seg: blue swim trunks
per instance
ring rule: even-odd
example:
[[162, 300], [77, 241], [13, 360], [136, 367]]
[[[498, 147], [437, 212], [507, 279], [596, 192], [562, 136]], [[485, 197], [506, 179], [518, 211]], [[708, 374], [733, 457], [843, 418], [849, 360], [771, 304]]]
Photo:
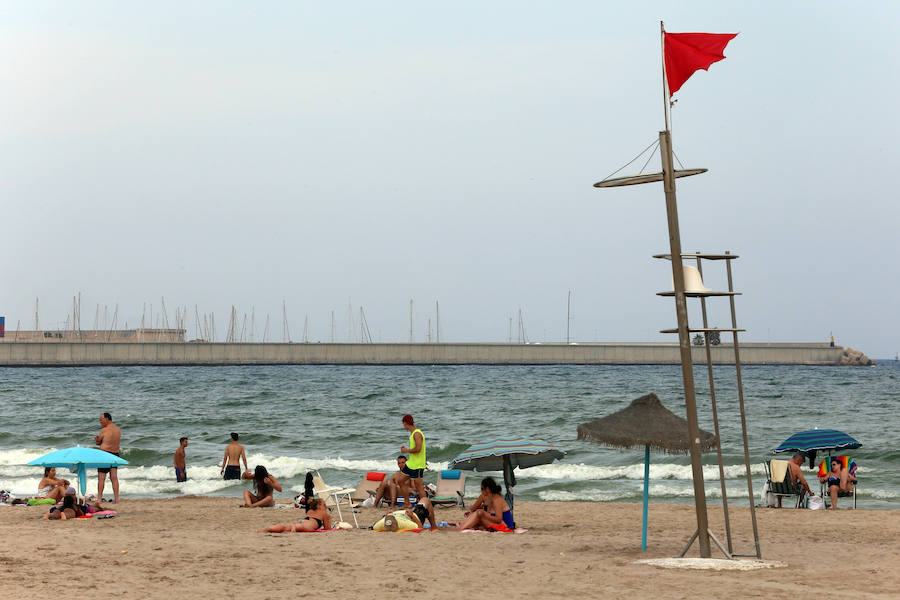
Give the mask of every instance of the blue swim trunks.
[[181, 468], [175, 467], [176, 482], [186, 482], [187, 480], [186, 472], [186, 468]]

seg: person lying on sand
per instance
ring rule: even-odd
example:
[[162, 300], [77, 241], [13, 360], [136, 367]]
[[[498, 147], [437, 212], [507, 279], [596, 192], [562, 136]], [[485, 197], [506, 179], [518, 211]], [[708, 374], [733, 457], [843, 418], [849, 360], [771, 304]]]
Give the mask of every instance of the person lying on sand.
[[485, 529], [489, 527], [504, 524], [511, 530], [515, 528], [512, 512], [501, 493], [502, 489], [491, 477], [485, 477], [481, 483], [481, 494], [471, 506], [472, 510], [466, 513], [466, 518], [455, 528], [460, 531], [470, 529]]
[[821, 483], [825, 483], [832, 501], [832, 509], [837, 509], [837, 500], [840, 492], [853, 492], [853, 486], [852, 482], [856, 480], [855, 476], [851, 475], [848, 469], [844, 469], [839, 459], [833, 457], [830, 462], [831, 470], [824, 476], [820, 478]]
[[435, 519], [433, 505], [427, 497], [420, 500], [412, 509], [400, 510], [396, 510], [388, 513], [373, 525], [372, 529], [376, 531], [396, 531], [422, 528], [426, 517], [429, 522], [433, 531], [437, 530]]
[[61, 505], [52, 507], [49, 513], [43, 516], [45, 520], [65, 520], [85, 515], [82, 509], [77, 503], [75, 488], [69, 487], [66, 491]]
[[274, 506], [274, 490], [282, 492], [282, 487], [275, 477], [268, 473], [267, 469], [261, 465], [257, 465], [253, 474], [249, 470], [242, 474], [242, 479], [252, 479], [254, 482], [254, 488], [255, 494], [248, 490], [244, 490], [244, 503], [241, 507], [265, 507]]
[[312, 532], [311, 531], [331, 529], [331, 519], [324, 501], [317, 498], [309, 499], [308, 507], [304, 519], [294, 522], [271, 525], [256, 532], [260, 533]]
[[53, 499], [59, 503], [63, 498], [67, 488], [71, 485], [68, 480], [56, 478], [56, 468], [47, 466], [44, 470], [44, 475], [38, 485], [38, 496], [42, 496]]

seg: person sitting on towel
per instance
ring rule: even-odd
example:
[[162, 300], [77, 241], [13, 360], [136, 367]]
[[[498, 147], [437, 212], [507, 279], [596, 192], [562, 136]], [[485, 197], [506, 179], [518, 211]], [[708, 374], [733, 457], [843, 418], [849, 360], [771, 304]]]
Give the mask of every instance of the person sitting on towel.
[[324, 501], [317, 498], [313, 498], [308, 501], [308, 505], [305, 518], [296, 522], [278, 524], [266, 527], [257, 531], [257, 533], [309, 532], [314, 531], [331, 529], [331, 519]]
[[376, 531], [399, 531], [423, 528], [425, 519], [427, 518], [433, 531], [437, 529], [433, 506], [430, 500], [426, 497], [421, 499], [412, 509], [401, 510], [397, 510], [390, 512], [372, 526], [372, 529]]
[[492, 477], [485, 477], [481, 483], [481, 494], [471, 506], [472, 510], [466, 513], [466, 518], [457, 526], [457, 530], [478, 529], [487, 529], [491, 527], [504, 526], [510, 530], [516, 529], [511, 509], [502, 495], [500, 486]]

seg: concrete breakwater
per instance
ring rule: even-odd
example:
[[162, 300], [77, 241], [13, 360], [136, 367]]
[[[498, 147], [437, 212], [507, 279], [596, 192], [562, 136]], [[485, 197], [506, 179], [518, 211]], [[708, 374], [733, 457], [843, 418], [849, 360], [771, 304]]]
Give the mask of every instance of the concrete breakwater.
[[[358, 365], [461, 365], [465, 364], [510, 365], [578, 364], [582, 365], [627, 364], [681, 364], [678, 343], [540, 343], [518, 344], [496, 343], [161, 343], [152, 342], [132, 343], [18, 343], [0, 344], [0, 366], [40, 367], [157, 365], [164, 366], [315, 364]], [[839, 365], [844, 348], [823, 343], [746, 343], [739, 346], [742, 365]], [[711, 356], [713, 364], [734, 364], [734, 349], [730, 343], [712, 347]], [[694, 364], [706, 364], [705, 347], [692, 346]]]

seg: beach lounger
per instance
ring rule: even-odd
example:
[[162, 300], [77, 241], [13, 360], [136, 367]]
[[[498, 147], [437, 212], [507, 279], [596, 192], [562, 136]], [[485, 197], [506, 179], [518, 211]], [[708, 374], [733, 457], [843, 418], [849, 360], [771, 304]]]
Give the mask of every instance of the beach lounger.
[[388, 475], [386, 473], [378, 472], [367, 472], [353, 493], [352, 496], [353, 501], [358, 502], [364, 501], [371, 496], [375, 496], [378, 488]]
[[770, 493], [779, 498], [796, 496], [796, 501], [793, 508], [799, 508], [804, 495], [802, 487], [799, 485], [793, 486], [790, 481], [790, 472], [787, 460], [772, 459], [772, 460], [764, 463]]
[[[857, 509], [857, 487], [858, 481], [854, 479], [851, 482], [853, 487], [852, 491], [841, 491], [837, 493], [839, 498], [845, 497], [852, 498], [853, 504], [853, 508]], [[856, 461], [847, 456], [834, 457], [841, 461], [845, 469], [849, 469], [851, 475], [855, 477], [857, 468]], [[825, 507], [828, 508], [831, 501], [829, 489], [827, 485], [827, 481], [820, 482], [821, 496], [825, 502]], [[819, 467], [818, 476], [822, 477], [826, 475], [830, 469], [832, 457], [828, 457], [820, 463]]]
[[344, 488], [334, 487], [326, 485], [319, 472], [316, 469], [313, 473], [313, 480], [314, 490], [316, 497], [321, 499], [327, 504], [325, 505], [337, 508], [339, 520], [343, 520], [341, 508], [341, 503], [346, 500], [347, 506], [351, 513], [355, 524], [357, 528], [359, 527], [355, 511], [353, 507], [352, 495], [355, 490], [351, 488]]
[[465, 474], [459, 470], [443, 470], [438, 473], [437, 486], [435, 496], [430, 499], [434, 506], [460, 506], [465, 509], [464, 499], [465, 489]]

